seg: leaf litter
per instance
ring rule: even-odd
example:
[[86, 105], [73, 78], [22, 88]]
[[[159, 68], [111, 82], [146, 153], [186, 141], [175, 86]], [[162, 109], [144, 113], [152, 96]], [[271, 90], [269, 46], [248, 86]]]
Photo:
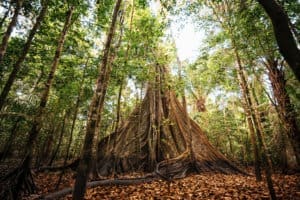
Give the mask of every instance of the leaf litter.
[[[233, 200], [243, 199], [260, 200], [266, 200], [270, 199], [267, 187], [265, 180], [257, 183], [254, 176], [232, 175], [228, 175], [217, 173], [204, 173], [202, 174], [192, 174], [185, 178], [170, 181], [160, 180], [154, 181], [147, 183], [135, 185], [127, 185], [117, 186], [113, 185], [101, 186], [87, 189], [85, 197], [86, 200], [111, 199], [123, 199], [136, 200], [143, 199], [152, 200], [159, 199], [180, 200], [199, 199], [208, 200], [212, 199]], [[300, 200], [300, 174], [286, 175], [277, 173], [273, 175], [274, 186], [278, 199], [287, 200]], [[35, 179], [38, 190], [37, 194], [25, 197], [26, 200], [31, 200], [36, 199], [42, 195], [55, 192], [55, 187], [60, 174], [59, 172], [47, 172], [43, 173], [35, 174]], [[74, 174], [72, 171], [68, 171], [64, 176], [61, 184], [59, 190], [69, 187], [72, 187], [74, 183]], [[60, 199], [72, 200], [72, 195], [70, 194]], [[132, 175], [131, 178], [138, 175]]]

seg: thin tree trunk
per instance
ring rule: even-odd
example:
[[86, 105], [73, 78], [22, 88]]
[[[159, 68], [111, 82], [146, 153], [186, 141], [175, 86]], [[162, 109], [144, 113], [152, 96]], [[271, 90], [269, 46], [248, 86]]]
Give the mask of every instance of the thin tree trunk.
[[[122, 93], [124, 85], [125, 78], [122, 77], [119, 89], [118, 99], [117, 104], [117, 114], [116, 119], [115, 132], [117, 132], [119, 128], [120, 119], [121, 115], [120, 116], [121, 105], [121, 101]], [[132, 28], [132, 24], [134, 13], [134, 0], [132, 0], [132, 4], [130, 20], [129, 29], [129, 34], [131, 34]], [[127, 64], [128, 58], [130, 47], [130, 43], [128, 43], [126, 48], [125, 59], [124, 66], [128, 65]], [[118, 40], [121, 41], [121, 40], [122, 39]]]
[[34, 92], [37, 88], [42, 79], [45, 75], [44, 68], [44, 66], [42, 66], [41, 71], [38, 77], [33, 85], [34, 86], [30, 89], [30, 93]]
[[244, 105], [243, 105], [245, 112], [250, 133], [251, 143], [252, 143], [254, 156], [255, 170], [256, 179], [257, 181], [261, 181], [262, 180], [261, 171], [260, 153], [259, 149], [257, 145], [255, 133], [255, 128], [254, 123], [255, 123], [252, 115], [254, 111], [252, 109], [251, 111], [252, 102], [250, 96], [249, 91], [245, 77], [241, 64], [241, 62], [240, 57], [236, 48], [235, 42], [233, 39], [232, 41], [237, 62], [237, 68], [239, 84], [242, 91], [242, 93], [244, 101]]
[[[56, 69], [58, 65], [66, 36], [71, 23], [72, 13], [73, 15], [74, 6], [73, 6], [68, 10], [65, 23], [62, 31], [59, 38], [58, 44], [52, 64], [50, 72], [47, 80], [46, 87], [41, 97], [40, 104], [36, 114], [33, 121], [31, 130], [30, 130], [28, 139], [25, 147], [26, 151], [25, 157], [20, 167], [21, 170], [23, 171], [18, 178], [18, 182], [16, 187], [16, 191], [14, 194], [14, 198], [18, 198], [18, 197], [23, 185], [30, 174], [30, 170], [32, 159], [33, 150], [34, 144], [39, 133], [41, 129], [42, 121], [42, 117], [47, 103], [50, 90]], [[34, 188], [30, 188], [31, 192], [33, 192]]]
[[[48, 1], [43, 1], [45, 2], [43, 5], [39, 15], [36, 20], [36, 22], [30, 32], [24, 47], [21, 53], [21, 54], [16, 62], [13, 66], [13, 69], [9, 76], [9, 77], [1, 93], [0, 98], [0, 111], [2, 108], [13, 83], [20, 69], [22, 64], [24, 61], [32, 43], [33, 39], [43, 20], [46, 14], [48, 6]], [[0, 63], [1, 65], [1, 60]]]
[[268, 74], [270, 79], [274, 94], [276, 100], [278, 105], [277, 105], [279, 117], [284, 128], [284, 130], [290, 141], [292, 145], [295, 154], [298, 167], [300, 166], [300, 131], [298, 125], [297, 127], [297, 123], [295, 111], [286, 90], [286, 83], [283, 70], [278, 68], [278, 64], [277, 61], [273, 60], [270, 59], [265, 65], [267, 68], [269, 72]]
[[269, 155], [269, 151], [267, 149], [266, 143], [264, 138], [265, 138], [264, 130], [261, 120], [262, 122], [262, 115], [257, 109], [258, 105], [259, 107], [259, 102], [255, 91], [253, 86], [251, 89], [254, 102], [253, 100], [254, 113], [257, 121], [257, 123], [260, 136], [261, 134], [262, 145], [264, 149], [266, 156], [266, 160], [264, 161], [268, 162], [268, 167], [272, 172], [273, 170], [273, 168], [271, 159]]
[[59, 138], [58, 143], [55, 149], [48, 165], [51, 166], [52, 166], [53, 162], [54, 161], [56, 157], [62, 142], [63, 136], [65, 132], [65, 128], [68, 116], [69, 112], [68, 114], [69, 111], [66, 111], [64, 115], [64, 119], [63, 120], [61, 129]]
[[271, 177], [272, 175], [269, 163], [267, 160], [267, 156], [266, 149], [263, 143], [263, 139], [261, 131], [260, 131], [257, 117], [255, 116], [255, 112], [253, 108], [253, 104], [251, 98], [250, 93], [242, 66], [242, 65], [239, 54], [238, 53], [234, 39], [232, 37], [232, 42], [234, 49], [235, 54], [237, 61], [237, 68], [240, 79], [240, 84], [242, 88], [243, 92], [243, 95], [246, 101], [247, 109], [253, 121], [252, 121], [256, 130], [260, 152], [260, 154], [262, 158], [262, 163], [264, 166], [265, 174], [266, 172], [267, 183], [270, 195], [272, 199], [272, 200], [276, 200], [277, 199], [273, 185], [273, 182]]
[[74, 128], [75, 128], [76, 121], [79, 108], [81, 101], [81, 100], [83, 93], [83, 85], [85, 77], [85, 73], [87, 68], [87, 65], [89, 60], [88, 58], [85, 64], [85, 67], [81, 81], [80, 85], [80, 89], [79, 89], [77, 98], [74, 110], [74, 114], [73, 116], [71, 128], [70, 135], [66, 151], [66, 154], [64, 160], [63, 166], [64, 166], [62, 171], [59, 177], [59, 179], [56, 185], [56, 190], [58, 189], [61, 182], [63, 176], [65, 172], [65, 167], [67, 163], [67, 161], [69, 157], [71, 144], [72, 144]]
[[120, 118], [121, 102], [122, 93], [123, 89], [124, 80], [122, 78], [119, 88], [118, 97], [117, 104], [116, 121], [115, 128], [114, 132], [117, 132], [119, 128]]
[[274, 0], [257, 0], [259, 3], [264, 9], [270, 18], [272, 22], [275, 36], [280, 52], [283, 56], [291, 68], [295, 75], [298, 80], [300, 81], [300, 51], [298, 48], [289, 25], [289, 19], [287, 15], [284, 10], [279, 3]]
[[77, 170], [77, 174], [76, 179], [74, 186], [73, 197], [74, 200], [82, 200], [84, 197], [88, 175], [90, 171], [92, 159], [92, 154], [95, 132], [97, 127], [97, 123], [101, 123], [101, 116], [98, 121], [98, 114], [102, 112], [103, 107], [104, 103], [104, 98], [106, 94], [107, 84], [108, 86], [108, 80], [107, 78], [109, 69], [108, 68], [108, 64], [110, 49], [113, 37], [115, 31], [115, 27], [122, 0], [117, 0], [114, 10], [111, 25], [108, 33], [106, 42], [104, 47], [104, 51], [100, 68], [100, 72], [97, 80], [96, 87], [90, 106], [88, 120], [86, 130], [86, 134], [82, 154], [79, 165]]
[[3, 62], [4, 55], [6, 51], [8, 43], [8, 41], [15, 25], [16, 25], [20, 10], [21, 10], [24, 0], [17, 0], [16, 2], [16, 6], [13, 17], [12, 17], [11, 21], [8, 26], [6, 32], [4, 34], [0, 48], [0, 65], [2, 65], [2, 60]]
[[48, 136], [45, 140], [45, 145], [41, 148], [43, 148], [42, 150], [42, 154], [40, 162], [41, 164], [39, 165], [43, 165], [46, 164], [47, 159], [48, 161], [49, 156], [49, 152], [51, 151], [53, 143], [53, 138], [54, 140], [53, 136], [55, 132], [55, 124], [54, 124], [51, 129], [47, 134]]

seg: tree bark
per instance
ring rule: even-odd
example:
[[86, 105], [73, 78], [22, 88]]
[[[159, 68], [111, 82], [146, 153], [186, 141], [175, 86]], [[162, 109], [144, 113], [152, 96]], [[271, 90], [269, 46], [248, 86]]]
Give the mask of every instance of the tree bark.
[[279, 3], [274, 0], [257, 0], [259, 3], [264, 9], [270, 18], [272, 22], [273, 27], [276, 40], [279, 47], [280, 52], [283, 56], [291, 68], [295, 75], [298, 80], [300, 81], [300, 51], [297, 46], [296, 42], [293, 36], [291, 29], [289, 25], [289, 19], [283, 8], [279, 5]]
[[4, 34], [0, 48], [0, 65], [2, 65], [2, 60], [3, 62], [4, 55], [6, 51], [8, 43], [8, 41], [15, 25], [16, 25], [20, 10], [21, 10], [24, 0], [17, 0], [16, 2], [16, 6], [13, 17], [12, 17], [11, 21], [8, 26], [6, 32]]
[[[21, 53], [21, 54], [16, 62], [13, 66], [13, 69], [9, 76], [9, 77], [1, 93], [0, 98], [0, 111], [2, 108], [13, 83], [20, 69], [22, 64], [24, 61], [32, 43], [33, 39], [43, 20], [46, 14], [48, 7], [48, 1], [43, 1], [45, 2], [43, 5], [39, 15], [36, 20], [36, 22], [30, 32], [24, 47]], [[1, 60], [0, 63], [1, 65]]]
[[297, 127], [296, 115], [295, 111], [286, 90], [286, 83], [283, 69], [279, 69], [278, 62], [274, 60], [269, 59], [265, 65], [267, 68], [269, 72], [268, 73], [276, 100], [277, 104], [278, 110], [279, 117], [284, 128], [284, 130], [290, 141], [292, 145], [295, 154], [298, 167], [300, 166], [300, 131], [298, 125]]
[[76, 181], [74, 186], [73, 197], [74, 200], [82, 200], [84, 197], [88, 175], [90, 171], [92, 158], [92, 154], [95, 131], [97, 127], [97, 123], [101, 123], [101, 117], [98, 121], [98, 114], [102, 111], [104, 103], [104, 99], [106, 92], [108, 81], [107, 77], [109, 69], [108, 68], [108, 64], [110, 49], [113, 37], [115, 31], [115, 27], [122, 0], [117, 0], [114, 10], [112, 20], [104, 48], [104, 51], [101, 64], [100, 65], [100, 70], [96, 85], [96, 89], [91, 102], [86, 130], [86, 134], [81, 158], [77, 171]]

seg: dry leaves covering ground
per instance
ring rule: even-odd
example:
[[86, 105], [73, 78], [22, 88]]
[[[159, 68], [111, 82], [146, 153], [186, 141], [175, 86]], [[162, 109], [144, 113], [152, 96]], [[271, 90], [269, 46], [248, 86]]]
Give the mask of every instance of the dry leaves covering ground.
[[[212, 199], [222, 199], [226, 200], [237, 199], [269, 199], [267, 187], [265, 182], [256, 182], [254, 176], [229, 175], [208, 173], [197, 175], [191, 175], [183, 179], [168, 182], [161, 180], [137, 185], [117, 186], [101, 186], [94, 188], [88, 189], [85, 197], [87, 200], [110, 199], [191, 199], [203, 199], [207, 200]], [[275, 174], [273, 177], [275, 188], [278, 199], [289, 200], [300, 200], [300, 174], [292, 175]], [[55, 187], [59, 173], [48, 172], [36, 175], [36, 182], [39, 189], [38, 194], [47, 194], [55, 191]], [[60, 189], [71, 186], [74, 182], [74, 175], [69, 171], [64, 177]], [[33, 195], [24, 199], [31, 199], [29, 200], [35, 199], [38, 195]], [[61, 199], [72, 199], [70, 194]]]

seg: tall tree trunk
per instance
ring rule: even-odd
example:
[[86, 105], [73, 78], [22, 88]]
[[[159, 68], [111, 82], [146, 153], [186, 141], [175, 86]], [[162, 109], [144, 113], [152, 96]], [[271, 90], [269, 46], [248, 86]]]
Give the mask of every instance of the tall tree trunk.
[[249, 90], [242, 67], [242, 64], [237, 50], [235, 46], [236, 46], [234, 40], [232, 40], [232, 41], [237, 62], [237, 68], [239, 84], [242, 91], [242, 92], [244, 103], [243, 105], [247, 120], [248, 126], [250, 133], [251, 142], [253, 147], [255, 170], [256, 179], [257, 181], [261, 181], [262, 180], [261, 171], [261, 164], [260, 153], [259, 149], [257, 145], [255, 133], [256, 131], [254, 124], [253, 114], [254, 112], [252, 108], [251, 110], [252, 102], [250, 96]]
[[[66, 36], [71, 23], [72, 13], [73, 15], [74, 6], [71, 6], [67, 12], [66, 20], [58, 41], [58, 45], [55, 54], [47, 81], [46, 86], [41, 97], [40, 104], [36, 114], [33, 120], [32, 127], [29, 133], [29, 136], [25, 147], [26, 151], [25, 158], [21, 164], [20, 168], [22, 172], [18, 178], [18, 181], [16, 187], [16, 191], [14, 194], [14, 198], [18, 198], [20, 192], [24, 183], [25, 183], [28, 176], [31, 176], [30, 170], [32, 159], [33, 150], [34, 144], [39, 133], [41, 129], [42, 121], [42, 117], [47, 103], [50, 90], [55, 73], [56, 69], [58, 65]], [[29, 192], [33, 192], [34, 188], [29, 188]]]
[[[30, 32], [24, 47], [21, 53], [21, 54], [16, 62], [13, 66], [13, 69], [9, 76], [9, 77], [1, 93], [0, 98], [0, 110], [1, 110], [4, 104], [5, 100], [18, 73], [20, 69], [22, 64], [24, 61], [32, 43], [33, 39], [43, 20], [46, 14], [48, 6], [48, 1], [44, 1], [44, 3], [40, 12], [39, 16], [37, 17], [36, 22]], [[0, 63], [1, 65], [1, 60]]]
[[252, 121], [254, 126], [256, 130], [256, 135], [257, 135], [261, 158], [262, 158], [262, 163], [264, 166], [265, 174], [266, 172], [267, 183], [270, 195], [272, 199], [272, 200], [276, 200], [276, 196], [275, 191], [273, 186], [273, 182], [271, 177], [272, 175], [269, 163], [267, 160], [267, 156], [266, 149], [263, 143], [263, 139], [261, 131], [259, 128], [259, 123], [257, 117], [255, 116], [255, 112], [253, 108], [253, 104], [251, 98], [250, 93], [245, 76], [243, 69], [241, 60], [238, 52], [236, 46], [235, 40], [232, 37], [232, 43], [237, 61], [237, 68], [239, 76], [240, 83], [243, 93], [244, 99], [246, 100], [247, 112], [251, 117], [253, 121]]
[[[117, 132], [119, 128], [120, 119], [121, 115], [120, 111], [121, 109], [121, 100], [123, 88], [125, 84], [124, 82], [126, 82], [124, 77], [119, 78], [121, 79], [120, 84], [118, 98], [117, 105], [117, 109], [116, 122], [114, 131]], [[132, 29], [132, 25], [134, 13], [134, 0], [132, 0], [130, 21], [129, 28], [129, 34], [131, 34]], [[130, 48], [131, 48], [130, 43], [128, 43], [126, 48], [125, 59], [124, 66], [128, 65], [127, 64], [129, 52]], [[121, 38], [120, 37], [119, 42], [121, 42]], [[122, 23], [121, 26], [123, 25]]]
[[3, 62], [4, 55], [6, 51], [8, 43], [8, 41], [15, 25], [16, 25], [20, 10], [21, 10], [24, 0], [17, 0], [16, 2], [16, 6], [13, 17], [12, 17], [11, 21], [8, 26], [6, 31], [3, 36], [1, 45], [0, 46], [0, 65], [2, 65], [2, 60]]
[[274, 60], [270, 59], [265, 64], [269, 72], [268, 74], [270, 79], [273, 90], [277, 103], [279, 117], [283, 125], [285, 133], [286, 133], [292, 145], [295, 154], [298, 167], [300, 166], [300, 131], [296, 121], [296, 114], [292, 104], [286, 90], [286, 83], [283, 69], [279, 69], [278, 62]]
[[[266, 144], [265, 139], [264, 129], [262, 123], [262, 116], [261, 112], [258, 111], [257, 108], [259, 106], [259, 102], [254, 88], [253, 86], [251, 89], [251, 91], [253, 98], [254, 101], [253, 102], [254, 114], [257, 122], [256, 122], [258, 126], [259, 134], [261, 135], [262, 145], [262, 146], [264, 150], [266, 155], [266, 160], [264, 161], [269, 163], [267, 165], [271, 172], [273, 168], [272, 166], [272, 162], [268, 152]], [[251, 88], [251, 85], [250, 86]]]
[[273, 0], [257, 0], [264, 9], [270, 18], [273, 26], [274, 32], [280, 52], [283, 56], [291, 68], [295, 75], [298, 80], [300, 81], [300, 51], [297, 46], [296, 42], [293, 36], [291, 29], [289, 25], [289, 19], [286, 13], [279, 3], [277, 1]]
[[[232, 30], [232, 26], [229, 19], [224, 19], [227, 21], [224, 21], [220, 15], [223, 12], [227, 12], [229, 11], [223, 9], [226, 7], [222, 7], [219, 11], [217, 11], [218, 7], [212, 2], [210, 1], [206, 1], [210, 6], [212, 9], [214, 14], [217, 18], [217, 20], [224, 29], [229, 31], [231, 41], [236, 59], [236, 62], [237, 74], [240, 87], [243, 97], [243, 108], [245, 112], [248, 126], [250, 134], [251, 143], [253, 147], [255, 170], [256, 180], [258, 181], [262, 181], [261, 170], [260, 155], [260, 151], [257, 145], [255, 133], [257, 130], [255, 124], [256, 119], [252, 117], [254, 112], [252, 108], [252, 104], [246, 79], [243, 71], [241, 59], [239, 54], [234, 36], [234, 31]], [[229, 7], [228, 5], [225, 6]], [[226, 4], [228, 3], [227, 1]]]
[[51, 151], [53, 144], [54, 138], [53, 136], [56, 130], [56, 124], [54, 123], [51, 128], [50, 130], [47, 134], [47, 138], [45, 139], [45, 143], [42, 147], [41, 156], [41, 160], [39, 162], [41, 163], [38, 165], [42, 165], [46, 164], [46, 163], [49, 158], [49, 152]]
[[62, 142], [63, 136], [65, 132], [65, 128], [67, 120], [69, 113], [69, 111], [66, 111], [64, 115], [64, 118], [62, 124], [59, 138], [58, 143], [53, 153], [49, 163], [48, 165], [51, 166], [56, 157]]
[[80, 90], [79, 88], [77, 99], [75, 104], [74, 111], [71, 128], [70, 135], [66, 150], [66, 154], [65, 156], [63, 165], [64, 167], [60, 174], [59, 179], [56, 185], [56, 190], [58, 189], [60, 184], [62, 180], [62, 178], [65, 172], [65, 167], [67, 163], [68, 158], [69, 160], [70, 149], [72, 142], [73, 138], [73, 134], [76, 122], [78, 112], [81, 101], [81, 100], [83, 93], [83, 87], [85, 76], [85, 74], [87, 67], [89, 59], [90, 58], [88, 58], [85, 64], [85, 68], [84, 69], [82, 78], [80, 84]]
[[123, 88], [124, 81], [122, 78], [119, 88], [117, 103], [116, 119], [115, 129], [114, 132], [117, 132], [119, 128], [120, 118], [121, 114], [120, 109], [121, 111], [121, 100]]
[[115, 31], [115, 27], [122, 0], [117, 0], [114, 10], [112, 20], [104, 48], [104, 51], [101, 64], [100, 65], [100, 70], [97, 81], [96, 85], [96, 89], [93, 96], [90, 106], [87, 124], [86, 129], [86, 134], [82, 154], [79, 165], [77, 170], [77, 174], [73, 194], [73, 200], [80, 200], [84, 198], [86, 188], [86, 184], [88, 176], [90, 171], [92, 159], [92, 154], [95, 132], [97, 127], [97, 123], [101, 123], [101, 116], [98, 121], [98, 114], [102, 112], [104, 101], [105, 96], [108, 83], [108, 78], [107, 80], [109, 70], [108, 68], [108, 64], [110, 49], [113, 37]]

